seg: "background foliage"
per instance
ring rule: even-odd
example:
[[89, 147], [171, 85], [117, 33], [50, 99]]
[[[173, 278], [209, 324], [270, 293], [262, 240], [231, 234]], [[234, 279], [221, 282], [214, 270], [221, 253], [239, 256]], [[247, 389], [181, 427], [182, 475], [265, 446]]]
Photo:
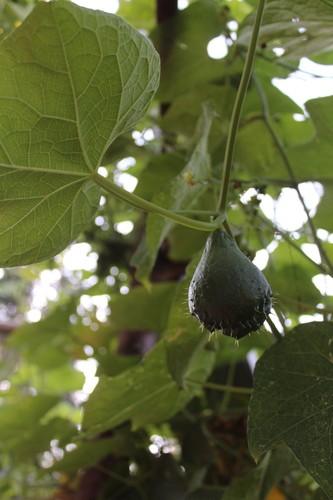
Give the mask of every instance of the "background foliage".
[[[302, 108], [276, 88], [274, 78], [286, 79], [296, 71], [303, 56], [322, 64], [332, 64], [332, 5], [323, 1], [267, 0], [253, 73], [241, 116], [228, 199], [228, 219], [241, 249], [261, 264], [274, 292], [274, 309], [270, 324], [237, 343], [219, 334], [209, 337], [188, 314], [186, 300], [188, 285], [208, 234], [135, 209], [120, 194], [108, 195], [90, 181], [95, 169], [117, 185], [135, 186], [135, 194], [160, 206], [204, 222], [203, 211], [215, 213], [219, 193], [228, 128], [254, 19], [255, 0], [194, 1], [177, 11], [177, 2], [145, 0], [120, 1], [118, 14], [150, 37], [161, 58], [161, 81], [158, 90], [158, 56], [146, 39], [118, 18], [82, 9], [64, 1], [40, 5], [24, 23], [35, 2], [3, 0], [0, 7], [1, 46], [0, 253], [1, 260], [0, 313], [1, 356], [0, 409], [0, 497], [6, 499], [224, 499], [333, 499], [332, 452], [333, 390], [332, 263], [332, 97], [313, 99]], [[227, 54], [217, 60], [209, 55], [206, 46], [216, 38]], [[96, 367], [99, 383], [93, 391], [92, 380]], [[292, 205], [286, 200], [290, 192], [297, 194]], [[292, 211], [300, 216], [292, 222]], [[284, 209], [290, 220], [280, 215]]]

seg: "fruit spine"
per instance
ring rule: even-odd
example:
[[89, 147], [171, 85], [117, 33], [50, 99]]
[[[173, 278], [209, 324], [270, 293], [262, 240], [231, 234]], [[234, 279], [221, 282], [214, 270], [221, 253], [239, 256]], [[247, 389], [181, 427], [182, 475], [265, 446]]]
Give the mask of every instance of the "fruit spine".
[[264, 322], [271, 309], [272, 301], [272, 291], [264, 275], [241, 251], [235, 242], [225, 231], [218, 229], [209, 236], [202, 256], [190, 284], [188, 298], [190, 312], [210, 331], [221, 330], [223, 334], [238, 339], [253, 331], [257, 330]]

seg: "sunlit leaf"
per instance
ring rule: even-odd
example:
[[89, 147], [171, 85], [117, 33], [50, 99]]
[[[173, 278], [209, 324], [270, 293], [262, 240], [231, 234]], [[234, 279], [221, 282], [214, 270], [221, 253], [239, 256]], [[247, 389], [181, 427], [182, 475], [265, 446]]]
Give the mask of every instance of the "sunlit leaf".
[[10, 441], [18, 438], [19, 429], [25, 433], [31, 433], [35, 426], [58, 401], [58, 397], [40, 394], [36, 396], [28, 396], [18, 400], [7, 402], [6, 406], [0, 409], [0, 441]]
[[[144, 425], [160, 422], [168, 419], [185, 406], [195, 394], [192, 389], [181, 389], [168, 372], [165, 343], [161, 341], [156, 346], [144, 359], [141, 365], [127, 371], [116, 377], [101, 377], [97, 386], [86, 405], [83, 423], [83, 427], [88, 436], [92, 436], [117, 426], [126, 421], [131, 421], [134, 430]], [[214, 359], [208, 351], [201, 351], [198, 355], [201, 360], [193, 359], [193, 364], [190, 372], [198, 381], [205, 380], [211, 370]]]
[[143, 116], [157, 87], [159, 78], [159, 59], [150, 42], [117, 16], [80, 8], [71, 3], [60, 0], [56, 2], [40, 3], [22, 25], [3, 41], [0, 47], [1, 72], [0, 91], [1, 108], [0, 125], [0, 206], [1, 212], [0, 235], [0, 265], [10, 266], [26, 264], [49, 258], [64, 248], [79, 234], [95, 212], [99, 204], [100, 190], [89, 179], [98, 166], [104, 153], [113, 140]]

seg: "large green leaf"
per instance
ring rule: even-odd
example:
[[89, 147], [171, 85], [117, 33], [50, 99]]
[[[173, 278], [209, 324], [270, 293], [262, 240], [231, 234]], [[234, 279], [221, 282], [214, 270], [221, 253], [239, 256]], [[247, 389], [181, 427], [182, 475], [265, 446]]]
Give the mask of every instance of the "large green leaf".
[[253, 395], [251, 399], [248, 432], [249, 448], [255, 460], [259, 461], [268, 450], [283, 442], [289, 446], [303, 466], [329, 495], [333, 496], [332, 469], [332, 459], [333, 435], [332, 431], [333, 413], [333, 324], [314, 322], [298, 326], [264, 353], [258, 362], [255, 370]]
[[[266, 44], [269, 48], [278, 47], [284, 48], [285, 52], [282, 58], [297, 58], [332, 50], [333, 44], [333, 37], [332, 33], [333, 21], [333, 10], [327, 5], [320, 0], [268, 0], [266, 4], [263, 21], [260, 32], [259, 42], [261, 45]], [[254, 15], [252, 12], [245, 22], [239, 34], [238, 43], [248, 45], [253, 24]]]
[[23, 265], [48, 258], [58, 253], [80, 233], [98, 207], [100, 191], [89, 179], [99, 165], [103, 154], [114, 139], [143, 116], [157, 88], [159, 79], [159, 59], [150, 42], [119, 17], [78, 7], [67, 1], [54, 2], [40, 3], [22, 25], [11, 34], [0, 46], [1, 75], [0, 86], [1, 115], [0, 120], [0, 208], [1, 212], [0, 233], [0, 265], [5, 266]]
[[[190, 401], [195, 394], [195, 389], [182, 389], [171, 376], [168, 370], [165, 341], [160, 341], [144, 359], [142, 364], [115, 377], [101, 377], [97, 386], [86, 405], [83, 423], [83, 427], [88, 436], [92, 436], [113, 428], [129, 420], [132, 422], [132, 427], [136, 429], [143, 425], [160, 422], [170, 418]], [[214, 361], [214, 354], [208, 351], [203, 350], [193, 359], [187, 374], [199, 381], [205, 381], [210, 372]]]

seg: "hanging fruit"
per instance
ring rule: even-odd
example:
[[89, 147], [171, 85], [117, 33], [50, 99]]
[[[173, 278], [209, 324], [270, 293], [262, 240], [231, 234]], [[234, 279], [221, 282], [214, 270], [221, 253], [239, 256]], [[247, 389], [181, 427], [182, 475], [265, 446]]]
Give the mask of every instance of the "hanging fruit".
[[209, 236], [201, 259], [197, 267], [189, 287], [188, 299], [190, 312], [210, 331], [221, 330], [223, 334], [238, 339], [261, 327], [270, 311], [272, 303], [272, 291], [264, 275], [241, 251], [235, 242], [225, 231], [218, 229]]

